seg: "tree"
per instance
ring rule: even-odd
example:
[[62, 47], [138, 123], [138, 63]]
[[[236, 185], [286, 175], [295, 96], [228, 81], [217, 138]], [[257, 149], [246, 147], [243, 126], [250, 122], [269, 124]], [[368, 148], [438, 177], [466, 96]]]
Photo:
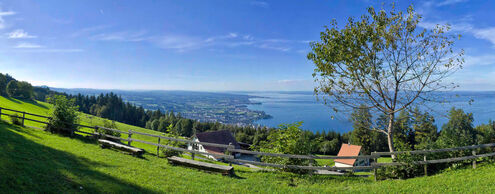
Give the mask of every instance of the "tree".
[[414, 117], [413, 123], [413, 127], [415, 134], [415, 143], [420, 146], [424, 148], [427, 144], [431, 144], [437, 140], [438, 134], [438, 130], [436, 125], [434, 124], [435, 120], [433, 116], [432, 116], [427, 112], [422, 113], [417, 107], [413, 110], [412, 115], [413, 119]]
[[411, 117], [408, 111], [404, 110], [402, 110], [394, 123], [394, 143], [396, 146], [396, 148], [400, 148], [399, 151], [410, 150], [414, 148], [415, 142], [414, 135], [414, 131], [412, 127], [412, 122]]
[[49, 103], [54, 104], [51, 111], [49, 123], [46, 128], [49, 131], [53, 133], [70, 134], [77, 129], [76, 125], [78, 121], [78, 114], [77, 112], [78, 108], [75, 104], [75, 99], [68, 99], [62, 95], [55, 95], [48, 98]]
[[475, 128], [477, 135], [477, 143], [480, 144], [494, 143], [495, 141], [495, 121], [490, 120], [488, 123], [489, 124], [484, 124], [480, 125]]
[[18, 89], [18, 84], [16, 83], [19, 83], [15, 80], [13, 80], [9, 82], [8, 83], [6, 87], [6, 92], [9, 97], [11, 97], [15, 98], [17, 96], [19, 88]]
[[367, 154], [371, 153], [372, 149], [372, 145], [373, 139], [371, 131], [372, 125], [372, 117], [368, 109], [364, 108], [358, 108], [354, 110], [354, 111], [351, 115], [351, 119], [353, 123], [353, 130], [351, 134], [351, 139], [350, 143], [362, 146], [363, 150], [363, 153]]
[[421, 29], [417, 26], [422, 17], [410, 6], [405, 13], [396, 10], [394, 4], [389, 11], [382, 9], [377, 11], [372, 7], [368, 7], [368, 14], [362, 15], [360, 19], [350, 18], [344, 28], [339, 28], [335, 19], [331, 23], [331, 28], [326, 27], [325, 31], [321, 32], [321, 41], [309, 43], [312, 50], [306, 57], [316, 65], [313, 75], [315, 82], [319, 84], [314, 89], [316, 95], [323, 96], [324, 103], [332, 105], [338, 102], [344, 106], [334, 106], [335, 111], [351, 108], [359, 108], [363, 104], [371, 110], [380, 112], [386, 115], [388, 120], [387, 128], [379, 131], [387, 135], [388, 146], [390, 151], [394, 151], [393, 139], [395, 114], [414, 104], [422, 105], [425, 101], [436, 101], [429, 94], [435, 91], [451, 89], [457, 86], [452, 83], [445, 83], [445, 78], [461, 67], [463, 51], [454, 52], [453, 47], [454, 41], [457, 36], [446, 34], [450, 28], [448, 25], [438, 25], [432, 29]]
[[476, 132], [473, 127], [473, 117], [472, 113], [466, 113], [461, 109], [452, 108], [449, 113], [449, 121], [443, 125], [440, 135], [438, 139], [439, 145], [443, 147], [459, 147], [463, 146], [474, 145], [476, 138]]
[[[267, 141], [262, 144], [260, 150], [262, 152], [287, 154], [306, 155], [310, 154], [310, 151], [312, 147], [311, 142], [308, 136], [300, 128], [303, 122], [297, 122], [292, 124], [283, 124], [279, 126], [279, 129], [271, 131], [268, 136]], [[266, 162], [271, 163], [286, 165], [308, 165], [310, 161], [303, 159], [287, 158], [265, 156], [261, 159]], [[292, 170], [295, 172], [301, 172], [293, 169], [282, 169], [285, 170]]]

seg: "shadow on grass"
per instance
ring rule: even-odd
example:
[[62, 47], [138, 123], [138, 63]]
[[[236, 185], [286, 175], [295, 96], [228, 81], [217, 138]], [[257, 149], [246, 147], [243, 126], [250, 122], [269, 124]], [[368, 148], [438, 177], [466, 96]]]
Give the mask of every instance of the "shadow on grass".
[[21, 101], [17, 99], [9, 97], [6, 97], [4, 98], [12, 102], [19, 104], [21, 104]]
[[48, 109], [50, 108], [45, 105], [37, 102], [38, 101], [32, 100], [24, 100], [25, 103], [28, 103], [39, 107], [44, 109]]
[[84, 158], [39, 144], [27, 139], [13, 130], [25, 134], [27, 130], [3, 123], [0, 123], [0, 191], [5, 192], [29, 192], [52, 193], [82, 192], [97, 193], [154, 193], [154, 192], [136, 185], [91, 169], [93, 167], [106, 166], [104, 163], [94, 162]]

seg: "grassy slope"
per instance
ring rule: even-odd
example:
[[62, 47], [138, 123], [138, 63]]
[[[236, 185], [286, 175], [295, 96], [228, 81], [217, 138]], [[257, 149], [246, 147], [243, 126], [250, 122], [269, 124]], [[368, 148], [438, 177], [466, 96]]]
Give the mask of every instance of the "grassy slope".
[[[405, 180], [391, 180], [375, 182], [370, 178], [342, 177], [323, 175], [294, 175], [289, 173], [269, 172], [253, 172], [244, 168], [235, 167], [237, 177], [231, 178], [187, 168], [167, 164], [166, 160], [152, 155], [146, 154], [142, 160], [113, 150], [101, 149], [92, 141], [81, 139], [63, 137], [35, 129], [18, 127], [3, 123], [0, 128], [0, 191], [71, 192], [145, 192], [149, 193], [162, 192], [216, 192], [243, 193], [247, 191], [256, 192], [296, 193], [305, 192], [358, 192], [362, 193], [377, 192], [434, 192], [449, 191], [477, 193], [482, 193], [494, 190], [495, 170], [495, 164], [485, 164], [474, 170], [470, 169], [455, 170], [432, 176]], [[4, 106], [5, 102], [2, 98], [0, 106]], [[26, 110], [23, 105], [16, 108]]]

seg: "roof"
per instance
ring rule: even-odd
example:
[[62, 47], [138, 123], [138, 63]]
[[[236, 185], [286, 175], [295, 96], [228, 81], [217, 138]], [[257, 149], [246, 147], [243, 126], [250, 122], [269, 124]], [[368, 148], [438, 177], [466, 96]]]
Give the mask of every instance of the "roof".
[[[240, 145], [239, 144], [229, 130], [222, 130], [221, 131], [205, 132], [196, 134], [197, 139], [201, 142], [213, 143], [220, 144], [229, 145], [229, 143], [233, 143], [232, 144], [236, 149], [240, 149]], [[208, 152], [221, 153], [221, 154], [225, 153], [226, 148], [216, 147], [203, 145], [204, 149], [208, 151]]]
[[[341, 148], [337, 156], [357, 156], [359, 155], [361, 150], [361, 146], [348, 144], [342, 144]], [[335, 162], [341, 163], [343, 164], [354, 165], [356, 159], [336, 159]]]

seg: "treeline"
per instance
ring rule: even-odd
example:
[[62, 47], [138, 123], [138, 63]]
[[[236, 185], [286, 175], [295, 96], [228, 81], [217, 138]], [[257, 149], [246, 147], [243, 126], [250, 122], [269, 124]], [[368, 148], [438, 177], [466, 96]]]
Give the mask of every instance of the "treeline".
[[[393, 129], [394, 145], [397, 151], [401, 151], [431, 149], [457, 147], [495, 142], [495, 122], [493, 121], [478, 126], [474, 126], [473, 113], [466, 113], [461, 109], [452, 108], [449, 112], [448, 117], [448, 122], [442, 126], [440, 131], [434, 123], [435, 119], [430, 113], [421, 111], [417, 108], [411, 110], [404, 110], [400, 112], [394, 123]], [[386, 119], [384, 115], [380, 116], [375, 123], [373, 123], [371, 113], [365, 109], [357, 109], [352, 113], [353, 127], [353, 131], [349, 133], [350, 141], [352, 144], [361, 145], [365, 153], [370, 153], [374, 151], [388, 151], [386, 135], [381, 131], [386, 129]]]
[[4, 74], [0, 73], [0, 95], [2, 96], [25, 100], [33, 100], [46, 101], [46, 96], [53, 94], [59, 94], [56, 92], [51, 90], [47, 87], [34, 87], [29, 83], [25, 81], [19, 81], [14, 78], [8, 74]]

